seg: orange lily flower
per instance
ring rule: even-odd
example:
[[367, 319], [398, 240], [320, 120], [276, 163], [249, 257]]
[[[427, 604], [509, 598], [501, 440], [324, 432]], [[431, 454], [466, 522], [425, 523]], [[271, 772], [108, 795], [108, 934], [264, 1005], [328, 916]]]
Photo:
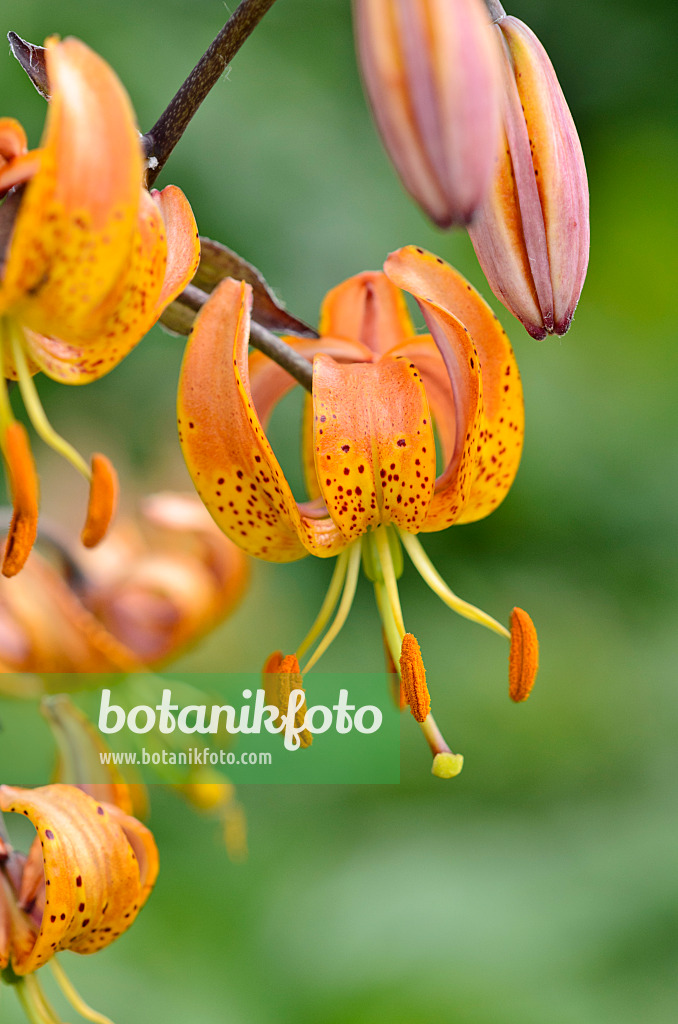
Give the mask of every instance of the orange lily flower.
[[[303, 456], [310, 501], [297, 503], [263, 430], [275, 403], [294, 385], [291, 376], [259, 352], [248, 357], [250, 290], [247, 284], [227, 279], [216, 289], [199, 314], [187, 347], [179, 387], [178, 414], [181, 445], [196, 488], [219, 527], [250, 554], [271, 561], [290, 562], [311, 553], [321, 557], [339, 556], [329, 591], [314, 627], [296, 652], [299, 657], [328, 629], [302, 671], [313, 667], [344, 624], [354, 596], [361, 560], [374, 587], [391, 661], [400, 668], [405, 697], [419, 721], [435, 756], [433, 772], [444, 777], [458, 772], [461, 763], [444, 741], [428, 709], [423, 664], [405, 629], [397, 586], [403, 547], [426, 582], [452, 609], [512, 640], [510, 694], [525, 699], [536, 673], [536, 634], [527, 614], [514, 612], [510, 631], [486, 613], [455, 596], [432, 565], [415, 534], [484, 518], [504, 499], [515, 477], [522, 450], [524, 417], [521, 383], [512, 348], [495, 315], [468, 282], [442, 260], [411, 245], [388, 256], [383, 273], [363, 273], [338, 286], [325, 297], [318, 340], [287, 339], [297, 352], [313, 362], [312, 404], [306, 407]], [[414, 295], [432, 335], [416, 336], [400, 288]], [[435, 423], [443, 454], [443, 470], [436, 476]]]
[[84, 384], [98, 379], [118, 364], [137, 344], [194, 274], [199, 258], [199, 243], [192, 211], [181, 191], [173, 186], [150, 194], [143, 188], [144, 164], [141, 144], [129, 98], [111, 68], [79, 39], [46, 41], [46, 64], [51, 96], [41, 148], [29, 152], [22, 126], [10, 119], [0, 119], [0, 195], [10, 190], [1, 211], [0, 238], [10, 236], [0, 273], [0, 444], [8, 468], [15, 515], [4, 557], [3, 573], [11, 577], [23, 566], [37, 533], [38, 486], [26, 431], [14, 418], [5, 379], [18, 381], [24, 404], [37, 433], [91, 482], [90, 503], [82, 540], [92, 547], [103, 537], [115, 505], [116, 477], [106, 457], [95, 454], [91, 465], [49, 425], [32, 379], [38, 370], [65, 384]]
[[151, 831], [114, 805], [102, 803], [73, 786], [57, 784], [30, 790], [0, 785], [0, 811], [17, 813], [29, 818], [38, 833], [26, 858], [14, 852], [5, 839], [0, 838], [0, 969], [11, 971], [11, 978], [32, 1020], [56, 1020], [33, 973], [50, 961], [57, 980], [75, 1008], [91, 1019], [105, 1020], [85, 1006], [53, 958], [58, 951], [69, 949], [82, 954], [94, 953], [110, 944], [131, 926], [151, 892], [158, 874], [158, 854]]
[[[71, 562], [58, 569], [35, 551], [17, 580], [0, 582], [0, 694], [30, 697], [65, 687], [59, 673], [127, 672], [165, 663], [216, 626], [234, 607], [247, 585], [247, 561], [242, 552], [219, 531], [195, 496], [166, 493], [145, 498], [140, 522], [122, 520], [96, 551], [82, 553], [76, 562], [65, 547], [63, 553]], [[44, 677], [32, 686], [25, 678], [15, 681], [2, 673], [36, 673]]]

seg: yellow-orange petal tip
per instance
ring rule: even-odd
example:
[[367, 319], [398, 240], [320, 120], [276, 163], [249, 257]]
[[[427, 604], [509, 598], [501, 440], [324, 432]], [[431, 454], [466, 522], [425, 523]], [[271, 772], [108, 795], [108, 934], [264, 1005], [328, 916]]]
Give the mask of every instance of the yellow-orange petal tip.
[[432, 774], [439, 778], [446, 779], [452, 778], [458, 775], [462, 771], [464, 760], [463, 755], [449, 752], [442, 752], [435, 755], [432, 766]]
[[92, 471], [87, 518], [81, 534], [81, 540], [84, 546], [90, 548], [96, 546], [104, 537], [116, 510], [118, 494], [118, 479], [116, 471], [108, 458], [101, 454], [93, 454], [91, 467]]
[[401, 679], [405, 700], [410, 707], [411, 712], [416, 721], [423, 724], [430, 712], [430, 697], [426, 681], [426, 673], [419, 645], [415, 637], [407, 632], [402, 639], [400, 661]]
[[2, 566], [2, 574], [7, 577], [15, 576], [24, 566], [37, 537], [38, 515], [38, 480], [27, 433], [22, 424], [14, 421], [6, 429], [2, 444], [3, 453], [7, 464], [13, 507], [13, 514], [5, 547]]
[[539, 648], [536, 630], [530, 616], [523, 610], [516, 607], [511, 614], [510, 623], [511, 638], [510, 643], [509, 668], [509, 694], [511, 699], [516, 702], [521, 702], [528, 699], [538, 671], [539, 661]]

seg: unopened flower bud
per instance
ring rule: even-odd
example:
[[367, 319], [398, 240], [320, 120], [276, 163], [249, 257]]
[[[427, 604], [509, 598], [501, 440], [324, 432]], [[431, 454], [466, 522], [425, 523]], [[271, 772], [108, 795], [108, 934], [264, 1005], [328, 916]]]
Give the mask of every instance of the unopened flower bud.
[[586, 170], [576, 128], [547, 53], [532, 31], [515, 17], [503, 17], [492, 30], [502, 38], [504, 55], [504, 144], [499, 153], [496, 173], [489, 194], [468, 230], [482, 268], [496, 297], [519, 319], [534, 338], [543, 339], [548, 333], [565, 334], [569, 328], [585, 279], [589, 250], [589, 203]]
[[357, 49], [365, 88], [383, 143], [407, 190], [424, 210], [441, 227], [468, 222], [488, 191], [500, 138], [500, 109], [501, 55], [482, 0], [354, 0]]

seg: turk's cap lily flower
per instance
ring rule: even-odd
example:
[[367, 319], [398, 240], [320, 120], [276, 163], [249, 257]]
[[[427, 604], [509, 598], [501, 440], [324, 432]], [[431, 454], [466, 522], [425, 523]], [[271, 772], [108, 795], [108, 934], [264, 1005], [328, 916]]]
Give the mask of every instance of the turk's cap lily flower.
[[589, 256], [589, 196], [584, 158], [575, 125], [549, 57], [534, 33], [522, 21], [510, 16], [501, 18], [492, 30], [502, 43], [504, 71], [504, 136], [491, 189], [468, 231], [484, 272], [495, 295], [517, 317], [534, 338], [543, 339], [548, 333], [565, 334], [569, 328], [584, 284]]
[[35, 474], [29, 448], [7, 438], [16, 425], [4, 378], [17, 381], [25, 407], [39, 436], [67, 459], [93, 484], [83, 542], [91, 547], [102, 538], [113, 511], [115, 484], [112, 467], [98, 455], [91, 466], [51, 427], [42, 408], [32, 376], [39, 371], [64, 384], [84, 384], [97, 379], [115, 367], [142, 338], [192, 277], [199, 261], [199, 245], [194, 217], [183, 194], [174, 186], [150, 194], [143, 186], [144, 164], [140, 138], [129, 98], [110, 66], [78, 39], [47, 39], [45, 55], [50, 94], [46, 124], [40, 148], [29, 152], [22, 128], [10, 119], [0, 120], [0, 193], [11, 189], [3, 207], [2, 237], [8, 242], [0, 275], [0, 444], [8, 467], [16, 514], [16, 525], [2, 571], [11, 576], [22, 567], [34, 538], [37, 513], [37, 485], [28, 501], [15, 479]]
[[[147, 497], [139, 522], [121, 521], [98, 549], [75, 556], [65, 548], [61, 549], [68, 559], [60, 568], [34, 551], [23, 572], [16, 580], [0, 582], [0, 669], [5, 672], [37, 673], [45, 676], [38, 692], [64, 688], [64, 680], [49, 681], [52, 673], [126, 672], [163, 663], [208, 632], [233, 609], [247, 585], [247, 561], [242, 552], [219, 531], [195, 496], [166, 493]], [[0, 674], [0, 691], [15, 693], [23, 686], [6, 685]]]
[[407, 190], [430, 217], [441, 227], [469, 222], [489, 188], [500, 138], [501, 84], [501, 59], [496, 40], [488, 30], [488, 16], [482, 0], [354, 0], [355, 29], [359, 61], [365, 88], [383, 143]]
[[[432, 565], [416, 535], [483, 518], [500, 504], [514, 480], [522, 450], [524, 415], [520, 377], [511, 346], [495, 315], [469, 283], [441, 259], [411, 245], [390, 255], [382, 273], [364, 273], [350, 279], [327, 294], [321, 315], [319, 340], [287, 339], [296, 352], [313, 362], [312, 396], [305, 406], [302, 456], [310, 500], [297, 503], [266, 435], [265, 426], [275, 404], [295, 383], [286, 371], [258, 352], [248, 355], [250, 290], [247, 284], [227, 279], [218, 286], [198, 316], [185, 353], [178, 398], [179, 433], [183, 451], [197, 491], [220, 528], [252, 556], [285, 563], [311, 554], [338, 558], [328, 593], [314, 626], [295, 654], [299, 658], [325, 632], [303, 671], [311, 669], [343, 626], [354, 596], [361, 562], [374, 587], [392, 662], [398, 667], [405, 630], [397, 586], [403, 547], [426, 582], [452, 609], [510, 639], [509, 629], [453, 593]], [[400, 288], [414, 295], [431, 334], [416, 336]], [[442, 466], [437, 470], [434, 422], [442, 451]], [[427, 729], [433, 737], [430, 714]]]
[[19, 878], [0, 877], [0, 912], [5, 923], [4, 944], [0, 951], [0, 964], [3, 968], [10, 964], [17, 977], [32, 973], [46, 963], [61, 949], [90, 954], [106, 947], [130, 927], [152, 890], [158, 871], [158, 854], [152, 835], [145, 826], [113, 805], [100, 803], [75, 787], [57, 784], [30, 790], [0, 785], [0, 811], [23, 814], [35, 826], [37, 835]]

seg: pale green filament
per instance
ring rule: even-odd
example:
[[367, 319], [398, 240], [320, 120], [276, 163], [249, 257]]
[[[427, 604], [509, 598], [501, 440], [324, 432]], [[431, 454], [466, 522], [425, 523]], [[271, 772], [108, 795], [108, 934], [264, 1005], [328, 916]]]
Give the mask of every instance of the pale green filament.
[[18, 997], [31, 1024], [63, 1024], [48, 1002], [35, 975], [31, 974], [20, 980], [15, 987]]
[[376, 561], [380, 568], [383, 578], [383, 582], [398, 632], [402, 638], [405, 632], [404, 623], [400, 602], [397, 583], [397, 579], [387, 532], [386, 528], [378, 527], [371, 536], [375, 551]]
[[349, 555], [348, 550], [343, 550], [337, 558], [331, 581], [321, 608], [316, 619], [307, 635], [298, 648], [296, 653], [298, 658], [302, 657], [320, 635], [330, 619], [339, 600], [346, 576]]
[[413, 535], [400, 530], [400, 538], [414, 565], [424, 580], [435, 593], [454, 611], [462, 616], [478, 623], [509, 639], [511, 634], [503, 625], [483, 611], [460, 598], [448, 587], [429, 559], [417, 538]]
[[50, 962], [50, 967], [60, 988], [75, 1010], [84, 1018], [97, 1024], [114, 1024], [109, 1018], [99, 1013], [87, 1005], [71, 983], [60, 964], [54, 958]]
[[10, 332], [12, 352], [23, 402], [34, 428], [43, 441], [69, 462], [89, 481], [91, 480], [91, 470], [86, 462], [73, 446], [57, 433], [48, 421], [37, 392], [33, 378], [29, 370], [23, 346], [23, 340], [18, 327], [12, 325]]
[[348, 562], [344, 589], [337, 613], [332, 624], [313, 654], [302, 670], [302, 674], [310, 670], [317, 662], [339, 633], [346, 621], [355, 595], [361, 560], [361, 548], [360, 543], [354, 543], [348, 550]]
[[400, 657], [403, 633], [398, 629], [389, 599], [383, 583], [375, 582], [374, 587], [375, 596], [388, 647], [397, 672], [400, 673]]

